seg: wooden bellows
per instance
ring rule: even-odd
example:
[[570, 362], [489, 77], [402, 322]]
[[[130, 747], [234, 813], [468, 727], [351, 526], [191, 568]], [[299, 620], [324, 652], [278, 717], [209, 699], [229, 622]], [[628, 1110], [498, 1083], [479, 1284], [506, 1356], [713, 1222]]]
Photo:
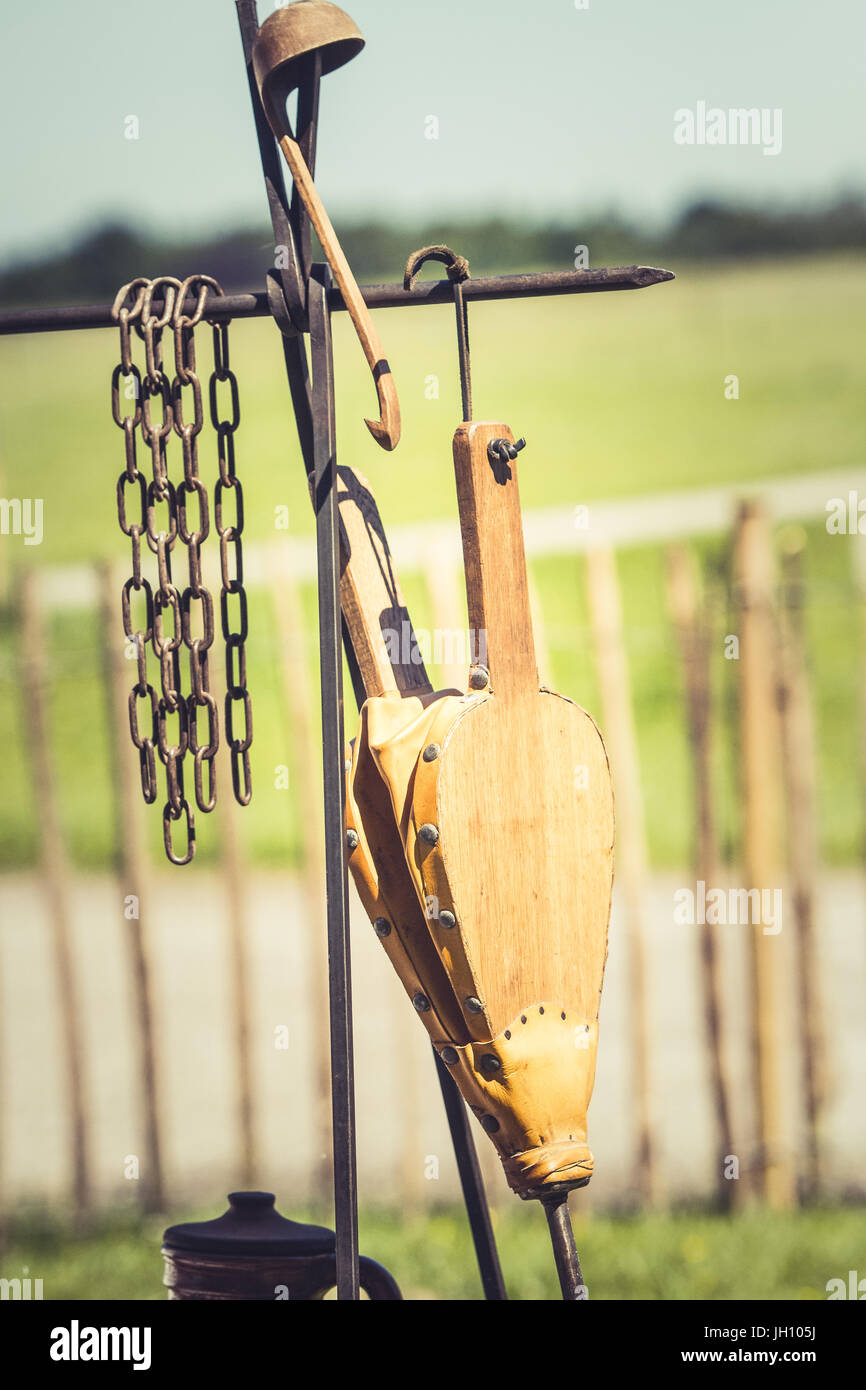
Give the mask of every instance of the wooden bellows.
[[513, 438], [502, 423], [463, 424], [454, 435], [454, 456], [466, 575], [470, 636], [477, 654], [465, 691], [434, 692], [414, 662], [399, 682], [387, 654], [389, 617], [405, 612], [396, 582], [381, 566], [383, 649], [364, 654], [380, 676], [377, 694], [365, 702], [348, 772], [347, 831], [350, 870], [370, 919], [440, 1055], [498, 1150], [511, 1187], [526, 1198], [588, 1182], [594, 1162], [586, 1140], [586, 1110], [592, 1091], [613, 871], [613, 803], [609, 767], [600, 734], [589, 714], [555, 692], [538, 687], [515, 464], [487, 457], [490, 441]]

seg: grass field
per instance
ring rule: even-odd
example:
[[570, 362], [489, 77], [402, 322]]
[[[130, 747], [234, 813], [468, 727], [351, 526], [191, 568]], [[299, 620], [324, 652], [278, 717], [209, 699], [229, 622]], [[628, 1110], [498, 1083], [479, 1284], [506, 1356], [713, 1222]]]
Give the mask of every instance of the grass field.
[[[530, 441], [521, 463], [521, 500], [529, 508], [640, 494], [858, 465], [862, 460], [865, 369], [860, 328], [866, 308], [866, 264], [860, 259], [682, 269], [676, 282], [640, 292], [476, 306], [471, 313], [476, 418], [505, 418]], [[122, 440], [110, 421], [108, 385], [117, 350], [113, 334], [107, 331], [0, 341], [0, 495], [44, 498], [44, 543], [25, 550], [19, 537], [0, 538], [0, 576], [8, 593], [11, 573], [19, 563], [58, 565], [126, 555], [114, 512], [114, 482], [122, 462]], [[451, 309], [419, 311], [385, 310], [377, 319], [401, 395], [405, 438], [392, 456], [378, 450], [361, 422], [375, 403], [371, 385], [344, 315], [336, 323], [339, 458], [369, 476], [387, 524], [456, 516], [449, 438], [460, 415]], [[624, 553], [620, 560], [651, 851], [657, 864], [683, 863], [689, 848], [689, 777], [675, 651], [664, 607], [664, 556], [651, 544]], [[809, 533], [811, 654], [819, 716], [823, 848], [829, 859], [849, 863], [859, 852], [863, 830], [857, 775], [857, 620], [848, 542], [816, 526]], [[98, 671], [98, 633], [93, 616], [64, 614], [51, 622], [52, 724], [64, 818], [73, 855], [80, 864], [101, 864], [108, 854], [112, 819]], [[244, 484], [247, 538], [273, 538], [275, 507], [288, 505], [292, 533], [310, 535], [311, 517], [275, 331], [268, 322], [245, 322], [233, 328], [233, 363], [240, 379], [243, 412], [237, 459]], [[295, 762], [273, 662], [274, 623], [266, 595], [251, 603], [250, 676], [256, 719], [253, 767], [258, 792], [244, 821], [251, 852], [262, 863], [298, 858], [300, 817], [311, 809], [273, 789], [273, 765]], [[534, 564], [558, 687], [595, 711], [598, 705], [578, 555]], [[0, 738], [5, 753], [0, 810], [0, 867], [32, 862], [35, 850], [33, 802], [23, 755], [14, 639], [9, 608], [0, 613]], [[729, 736], [719, 742], [722, 830], [728, 851], [736, 851], [730, 675], [719, 662], [720, 699]], [[417, 575], [403, 580], [416, 626], [432, 627], [429, 595]], [[315, 680], [314, 595], [307, 591], [309, 680]], [[739, 376], [740, 399], [725, 400], [724, 379]], [[722, 556], [722, 541], [701, 549], [713, 564]], [[208, 835], [200, 836], [201, 863], [208, 862]]]
[[[826, 1208], [787, 1217], [755, 1212], [734, 1219], [691, 1213], [652, 1216], [575, 1218], [576, 1240], [591, 1299], [726, 1300], [814, 1300], [826, 1298], [827, 1280], [846, 1276], [862, 1257], [866, 1235], [866, 1216], [860, 1208]], [[74, 1241], [55, 1217], [24, 1220], [0, 1261], [0, 1274], [18, 1278], [26, 1265], [31, 1278], [42, 1278], [45, 1299], [159, 1299], [165, 1296], [159, 1247], [165, 1220], [143, 1222], [120, 1214], [104, 1217], [92, 1236]], [[481, 1295], [465, 1215], [446, 1209], [424, 1217], [368, 1210], [361, 1215], [361, 1250], [389, 1267], [409, 1299], [478, 1299]], [[494, 1213], [497, 1240], [511, 1300], [559, 1298], [545, 1222], [534, 1204], [515, 1205]], [[292, 1213], [297, 1219], [328, 1220], [327, 1215]]]

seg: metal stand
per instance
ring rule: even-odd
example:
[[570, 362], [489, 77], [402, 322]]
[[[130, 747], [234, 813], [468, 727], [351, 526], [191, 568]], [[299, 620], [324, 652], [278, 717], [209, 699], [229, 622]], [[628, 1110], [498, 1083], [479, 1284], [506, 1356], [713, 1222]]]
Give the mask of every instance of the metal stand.
[[[342, 650], [345, 646], [359, 709], [364, 695], [350, 638], [341, 622], [339, 595], [339, 517], [336, 492], [333, 367], [329, 313], [336, 304], [327, 267], [310, 267], [310, 224], [296, 189], [288, 207], [282, 161], [259, 100], [250, 60], [259, 25], [255, 0], [236, 0], [261, 159], [276, 244], [285, 248], [286, 269], [268, 274], [268, 305], [283, 335], [284, 355], [307, 475], [313, 475], [317, 532], [330, 1002], [338, 1298], [358, 1299], [358, 1248], [349, 923], [344, 837]], [[466, 1108], [453, 1078], [433, 1051], [485, 1296], [492, 1301], [507, 1298]], [[572, 274], [511, 276], [462, 286], [465, 297], [512, 298], [574, 290], [586, 292], [641, 288], [673, 277], [667, 272], [641, 266]], [[567, 1301], [586, 1297], [565, 1195], [544, 1200], [563, 1297]], [[297, 137], [309, 169], [314, 174], [321, 60], [318, 53], [305, 57], [306, 70], [298, 88]], [[395, 286], [370, 287], [362, 292], [367, 303], [434, 303], [453, 293], [448, 283], [395, 294]], [[313, 366], [312, 401], [302, 334], [310, 332]]]
[[[345, 815], [342, 647], [345, 641], [359, 708], [364, 698], [350, 641], [341, 621], [339, 590], [339, 516], [337, 504], [333, 366], [330, 323], [330, 274], [327, 266], [309, 264], [310, 230], [305, 210], [297, 196], [288, 208], [281, 158], [261, 108], [250, 62], [258, 27], [256, 0], [236, 0], [261, 158], [276, 244], [286, 248], [287, 270], [269, 273], [269, 303], [282, 334], [287, 372], [305, 466], [312, 479], [317, 538], [325, 829], [337, 1287], [338, 1299], [359, 1299], [357, 1191], [348, 888], [343, 835]], [[505, 1294], [483, 1183], [462, 1098], [448, 1073], [439, 1078], [486, 1297], [501, 1300]], [[320, 65], [313, 59], [298, 92], [298, 137], [310, 171], [314, 172]], [[302, 333], [310, 332], [313, 380], [311, 393]]]

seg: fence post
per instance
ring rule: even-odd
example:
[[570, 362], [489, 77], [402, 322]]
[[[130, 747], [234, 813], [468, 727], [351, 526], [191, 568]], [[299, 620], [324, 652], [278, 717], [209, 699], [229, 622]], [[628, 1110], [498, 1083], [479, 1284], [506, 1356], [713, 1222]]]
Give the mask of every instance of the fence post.
[[70, 1150], [75, 1218], [79, 1225], [84, 1223], [90, 1204], [90, 1179], [84, 1054], [78, 984], [71, 943], [70, 876], [56, 798], [56, 779], [49, 749], [46, 690], [46, 639], [38, 576], [30, 567], [21, 572], [19, 581], [21, 664], [21, 682], [26, 741], [33, 782], [41, 878], [48, 914], [58, 992], [70, 1128]]
[[623, 636], [621, 601], [614, 556], [609, 548], [590, 549], [586, 555], [588, 596], [602, 704], [601, 724], [613, 775], [616, 813], [616, 878], [622, 890], [629, 963], [629, 1010], [631, 1022], [631, 1048], [637, 1144], [636, 1186], [645, 1202], [656, 1205], [662, 1200], [661, 1184], [652, 1132], [649, 1086], [649, 1035], [645, 962], [646, 947], [647, 861], [643, 803], [627, 656]]
[[784, 750], [783, 767], [788, 823], [788, 869], [796, 926], [796, 964], [801, 1062], [808, 1162], [803, 1177], [803, 1194], [814, 1200], [821, 1186], [820, 1117], [826, 1091], [826, 1060], [822, 1020], [819, 961], [815, 946], [815, 919], [819, 851], [817, 825], [817, 753], [805, 633], [805, 532], [800, 527], [789, 527], [782, 535], [782, 565], [783, 569], [781, 709]]
[[527, 572], [530, 607], [537, 664], [540, 684], [554, 688], [553, 666], [546, 625], [540, 594], [532, 572], [528, 567]]
[[144, 927], [150, 903], [146, 888], [145, 838], [141, 798], [134, 769], [134, 753], [128, 738], [128, 697], [131, 686], [133, 665], [124, 658], [121, 631], [113, 596], [117, 587], [115, 567], [107, 562], [96, 566], [96, 583], [99, 596], [99, 624], [103, 658], [103, 677], [107, 712], [109, 772], [114, 800], [114, 819], [116, 827], [113, 849], [118, 888], [124, 905], [124, 943], [128, 958], [136, 1023], [135, 1038], [138, 1065], [140, 1130], [144, 1143], [144, 1168], [140, 1188], [142, 1209], [148, 1212], [164, 1210], [164, 1200], [159, 1111], [159, 1088], [155, 1045], [149, 959]]
[[[851, 537], [851, 559], [858, 609], [858, 624], [857, 629], [859, 653], [858, 688], [858, 739], [860, 807], [861, 819], [866, 824], [866, 536], [858, 532]], [[866, 831], [861, 839], [861, 861], [866, 865]]]
[[[777, 645], [773, 601], [774, 570], [771, 531], [765, 511], [758, 502], [743, 502], [737, 521], [734, 551], [734, 600], [739, 629], [739, 674], [740, 764], [743, 805], [743, 861], [749, 893], [779, 887], [781, 864], [780, 726], [777, 699]], [[780, 1023], [777, 1004], [776, 937], [765, 934], [762, 919], [752, 924], [750, 935], [751, 1030], [762, 1192], [771, 1207], [782, 1210], [792, 1205], [795, 1196], [792, 1168], [783, 1144], [779, 1081]]]
[[[696, 558], [692, 549], [675, 544], [668, 549], [668, 600], [677, 638], [684, 685], [688, 733], [690, 744], [696, 831], [693, 848], [696, 878], [706, 885], [716, 884], [720, 858], [715, 820], [711, 755], [712, 741], [711, 641], [706, 607], [700, 595]], [[706, 1051], [715, 1121], [716, 1194], [723, 1209], [733, 1206], [735, 1185], [725, 1174], [726, 1158], [732, 1153], [731, 1106], [724, 1062], [722, 1018], [723, 1014], [717, 955], [716, 928], [705, 921], [700, 927], [700, 971]]]
[[[9, 546], [0, 544], [0, 607], [4, 607], [11, 602], [10, 575]], [[5, 484], [5, 474], [2, 467], [2, 461], [0, 461], [0, 496], [6, 497]]]
[[301, 599], [297, 582], [275, 544], [268, 552], [271, 597], [274, 606], [283, 694], [289, 729], [293, 732], [300, 794], [306, 810], [301, 816], [304, 892], [309, 918], [306, 946], [308, 985], [305, 993], [312, 1003], [314, 1090], [314, 1137], [316, 1160], [313, 1170], [313, 1198], [318, 1204], [328, 1204], [332, 1194], [332, 1142], [327, 937], [324, 910], [324, 841], [321, 815], [311, 811], [321, 803], [321, 767], [315, 752], [320, 734], [314, 726], [306, 657], [306, 640]]
[[250, 1016], [250, 980], [247, 915], [244, 904], [242, 857], [234, 802], [229, 800], [227, 790], [231, 776], [227, 749], [222, 747], [219, 771], [226, 794], [216, 807], [219, 833], [221, 864], [225, 888], [231, 1001], [238, 1105], [240, 1182], [246, 1187], [254, 1185], [258, 1162], [255, 1126], [255, 1082], [252, 1062]]

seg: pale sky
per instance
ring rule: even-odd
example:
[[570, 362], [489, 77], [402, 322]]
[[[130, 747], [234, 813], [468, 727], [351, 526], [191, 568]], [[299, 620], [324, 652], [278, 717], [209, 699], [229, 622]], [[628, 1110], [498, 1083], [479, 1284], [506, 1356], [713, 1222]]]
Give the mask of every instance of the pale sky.
[[[866, 188], [863, 148], [866, 11], [864, 0], [718, 0], [589, 0], [587, 9], [570, 0], [442, 0], [423, 5], [395, 0], [348, 0], [347, 7], [368, 41], [359, 58], [323, 80], [318, 185], [335, 221], [382, 214], [409, 220], [456, 212], [564, 220], [611, 208], [655, 224], [696, 194], [790, 204]], [[2, 111], [0, 259], [60, 247], [104, 218], [129, 219], [170, 235], [267, 222], [233, 0], [32, 0], [5, 7], [0, 24], [0, 107]], [[767, 157], [759, 146], [681, 146], [673, 141], [674, 113], [702, 101], [711, 107], [781, 109], [781, 152]], [[138, 117], [140, 138], [124, 138], [125, 117]], [[439, 121], [439, 139], [424, 138], [430, 115]], [[261, 0], [260, 19], [276, 6]]]

